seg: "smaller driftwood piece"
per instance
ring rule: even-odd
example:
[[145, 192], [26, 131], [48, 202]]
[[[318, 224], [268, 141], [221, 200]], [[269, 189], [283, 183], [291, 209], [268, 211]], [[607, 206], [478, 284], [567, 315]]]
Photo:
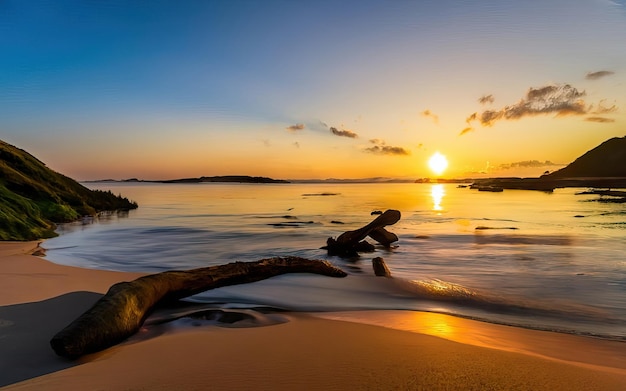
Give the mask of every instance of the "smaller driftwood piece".
[[392, 225], [399, 221], [401, 217], [401, 213], [397, 210], [390, 209], [379, 215], [370, 223], [356, 230], [345, 232], [335, 239], [331, 238], [327, 238], [327, 245], [321, 248], [327, 249], [329, 255], [335, 255], [343, 257], [357, 257], [359, 252], [371, 252], [375, 250], [373, 245], [364, 240], [368, 236], [384, 246], [388, 246], [392, 243], [398, 240], [397, 235], [386, 230], [384, 226]]
[[391, 273], [388, 267], [384, 261], [382, 257], [377, 257], [373, 258], [372, 263], [373, 269], [376, 276], [389, 277], [391, 277]]
[[85, 354], [102, 350], [121, 342], [138, 331], [153, 308], [160, 302], [176, 300], [219, 287], [253, 282], [288, 273], [312, 273], [335, 277], [346, 277], [345, 272], [326, 261], [308, 259], [297, 257], [276, 257], [252, 262], [238, 262], [184, 271], [169, 271], [145, 276], [130, 282], [122, 282], [111, 286], [107, 293], [88, 310], [58, 333], [50, 341], [52, 348], [58, 355], [69, 358], [77, 358]]

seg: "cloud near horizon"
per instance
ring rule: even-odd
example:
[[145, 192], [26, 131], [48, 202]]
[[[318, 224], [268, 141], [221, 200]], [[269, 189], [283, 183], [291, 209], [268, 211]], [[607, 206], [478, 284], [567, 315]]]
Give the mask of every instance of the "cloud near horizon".
[[505, 164], [500, 164], [499, 168], [504, 170], [518, 168], [529, 168], [544, 167], [565, 166], [564, 164], [560, 164], [554, 163], [548, 160], [543, 162], [536, 160], [525, 160], [527, 161], [522, 161]]
[[616, 72], [611, 71], [607, 71], [603, 70], [603, 71], [592, 72], [588, 72], [585, 77], [585, 79], [590, 80], [595, 80], [608, 76], [612, 75]]
[[344, 129], [340, 130], [335, 127], [330, 127], [330, 132], [335, 135], [341, 137], [354, 138], [358, 138], [358, 134], [350, 130]]
[[366, 149], [363, 151], [375, 154], [383, 155], [387, 155], [406, 156], [410, 155], [410, 151], [400, 147], [386, 145], [385, 141], [380, 139], [372, 139], [368, 141], [375, 145]]

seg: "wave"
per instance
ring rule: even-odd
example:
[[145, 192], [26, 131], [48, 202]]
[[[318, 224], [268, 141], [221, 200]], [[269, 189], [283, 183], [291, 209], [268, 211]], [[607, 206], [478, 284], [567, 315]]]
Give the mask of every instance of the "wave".
[[319, 276], [299, 275], [281, 276], [251, 284], [233, 287], [226, 287], [205, 292], [187, 299], [192, 302], [239, 308], [243, 306], [250, 308], [267, 306], [283, 310], [312, 312], [368, 310], [415, 310], [441, 313], [494, 323], [574, 334], [591, 335], [609, 339], [626, 341], [626, 320], [613, 317], [601, 309], [566, 301], [535, 301], [523, 298], [480, 292], [464, 286], [440, 280], [407, 280], [400, 278], [384, 278], [367, 275], [350, 275], [344, 279], [330, 279]]
[[513, 235], [501, 234], [485, 235], [478, 232], [474, 237], [475, 242], [479, 244], [493, 244], [516, 245], [542, 245], [565, 246], [570, 246], [573, 242], [571, 237], [564, 235]]

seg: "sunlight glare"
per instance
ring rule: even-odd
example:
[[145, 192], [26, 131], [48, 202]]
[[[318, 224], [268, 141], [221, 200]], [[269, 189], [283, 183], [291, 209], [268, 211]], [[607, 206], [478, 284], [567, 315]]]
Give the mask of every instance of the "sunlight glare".
[[430, 169], [437, 175], [441, 175], [446, 169], [448, 165], [447, 159], [444, 155], [437, 151], [436, 153], [432, 155], [428, 162]]
[[442, 211], [443, 209], [442, 205], [441, 205], [445, 192], [443, 184], [435, 184], [437, 185], [432, 185], [431, 190], [431, 195], [433, 202], [433, 210], [438, 211]]

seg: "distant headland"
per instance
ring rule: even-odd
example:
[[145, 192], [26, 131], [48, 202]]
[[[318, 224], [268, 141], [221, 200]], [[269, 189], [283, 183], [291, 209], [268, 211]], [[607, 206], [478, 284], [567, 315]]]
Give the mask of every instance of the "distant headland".
[[587, 152], [565, 167], [551, 173], [547, 173], [537, 178], [499, 178], [477, 179], [473, 181], [476, 186], [488, 186], [505, 189], [517, 189], [551, 191], [557, 188], [576, 187], [615, 188], [626, 188], [626, 137], [611, 138]]
[[109, 179], [90, 181], [83, 181], [86, 183], [117, 182], [134, 183], [132, 182], [151, 183], [207, 183], [211, 182], [234, 183], [291, 183], [286, 180], [268, 178], [268, 177], [249, 176], [241, 175], [229, 175], [227, 176], [216, 176], [193, 178], [186, 178], [166, 180], [143, 180], [135, 178], [120, 180]]

